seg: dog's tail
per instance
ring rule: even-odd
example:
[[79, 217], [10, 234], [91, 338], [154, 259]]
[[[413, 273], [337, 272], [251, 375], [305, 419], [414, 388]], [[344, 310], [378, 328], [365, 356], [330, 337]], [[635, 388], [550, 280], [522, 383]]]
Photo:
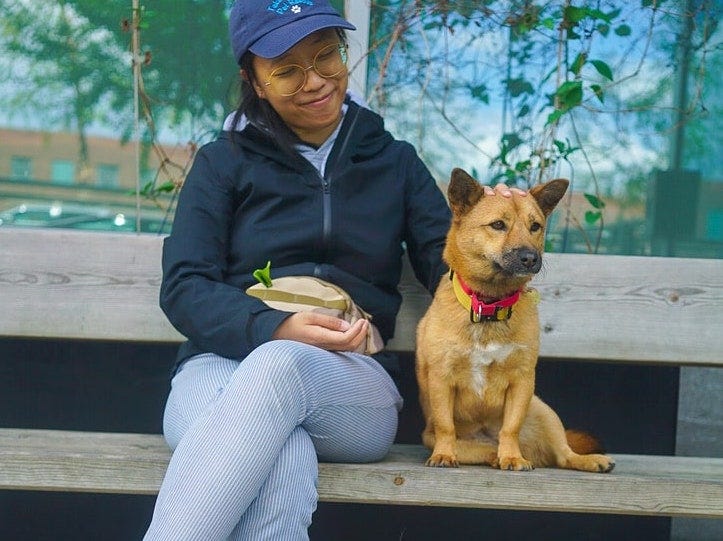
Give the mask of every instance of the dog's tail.
[[567, 429], [565, 432], [568, 444], [575, 453], [583, 455], [597, 453], [605, 453], [602, 444], [593, 436], [589, 433], [572, 429]]

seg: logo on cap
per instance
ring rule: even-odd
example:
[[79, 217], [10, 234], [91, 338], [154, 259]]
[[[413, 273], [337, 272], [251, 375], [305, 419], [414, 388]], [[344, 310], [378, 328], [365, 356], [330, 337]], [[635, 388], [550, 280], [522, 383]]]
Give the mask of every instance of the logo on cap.
[[267, 6], [267, 10], [274, 12], [279, 15], [282, 15], [286, 13], [290, 10], [295, 14], [301, 13], [301, 5], [313, 6], [314, 5], [312, 0], [296, 0], [292, 1], [286, 0], [276, 0]]

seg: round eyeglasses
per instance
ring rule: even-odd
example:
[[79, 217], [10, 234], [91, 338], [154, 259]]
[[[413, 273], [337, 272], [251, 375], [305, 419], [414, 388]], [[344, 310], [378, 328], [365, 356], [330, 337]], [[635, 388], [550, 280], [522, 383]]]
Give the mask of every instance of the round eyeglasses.
[[299, 65], [291, 64], [278, 67], [270, 73], [265, 83], [266, 86], [271, 86], [275, 92], [282, 96], [290, 96], [299, 92], [306, 83], [308, 71], [312, 69], [322, 78], [333, 78], [345, 71], [348, 57], [346, 44], [341, 43], [334, 43], [323, 47], [314, 57], [312, 64], [305, 68]]

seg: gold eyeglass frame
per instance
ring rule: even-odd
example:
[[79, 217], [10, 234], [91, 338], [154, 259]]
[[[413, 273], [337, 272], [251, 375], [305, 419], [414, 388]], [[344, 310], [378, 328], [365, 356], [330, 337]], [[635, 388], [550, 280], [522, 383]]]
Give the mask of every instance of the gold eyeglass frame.
[[[321, 78], [330, 79], [336, 77], [340, 74], [347, 68], [348, 54], [348, 46], [342, 42], [325, 45], [315, 54], [311, 65], [306, 68], [298, 64], [289, 64], [278, 67], [272, 70], [265, 82], [265, 86], [271, 86], [280, 96], [288, 97], [296, 94], [301, 91], [306, 84], [309, 70], [313, 69]], [[277, 91], [274, 87], [272, 80], [274, 76], [277, 72], [285, 70], [291, 68], [298, 68], [302, 70], [304, 76], [297, 89], [290, 93], [285, 93]], [[325, 75], [319, 72], [316, 68], [316, 63], [319, 56], [324, 52], [332, 50], [337, 47], [342, 60], [342, 67], [336, 73], [329, 75]]]

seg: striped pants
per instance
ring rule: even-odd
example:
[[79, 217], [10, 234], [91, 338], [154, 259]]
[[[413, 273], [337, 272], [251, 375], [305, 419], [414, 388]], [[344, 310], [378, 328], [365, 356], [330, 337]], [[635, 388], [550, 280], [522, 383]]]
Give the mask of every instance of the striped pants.
[[356, 353], [334, 353], [293, 341], [272, 341], [259, 347], [241, 362], [209, 354], [199, 355], [186, 362], [174, 378], [164, 417], [165, 438], [174, 451], [157, 499], [152, 521], [144, 539], [150, 541], [275, 540], [305, 540], [316, 504], [317, 461], [369, 462], [381, 459], [387, 452], [396, 434], [397, 418], [402, 402], [394, 383], [384, 369], [372, 358]]

